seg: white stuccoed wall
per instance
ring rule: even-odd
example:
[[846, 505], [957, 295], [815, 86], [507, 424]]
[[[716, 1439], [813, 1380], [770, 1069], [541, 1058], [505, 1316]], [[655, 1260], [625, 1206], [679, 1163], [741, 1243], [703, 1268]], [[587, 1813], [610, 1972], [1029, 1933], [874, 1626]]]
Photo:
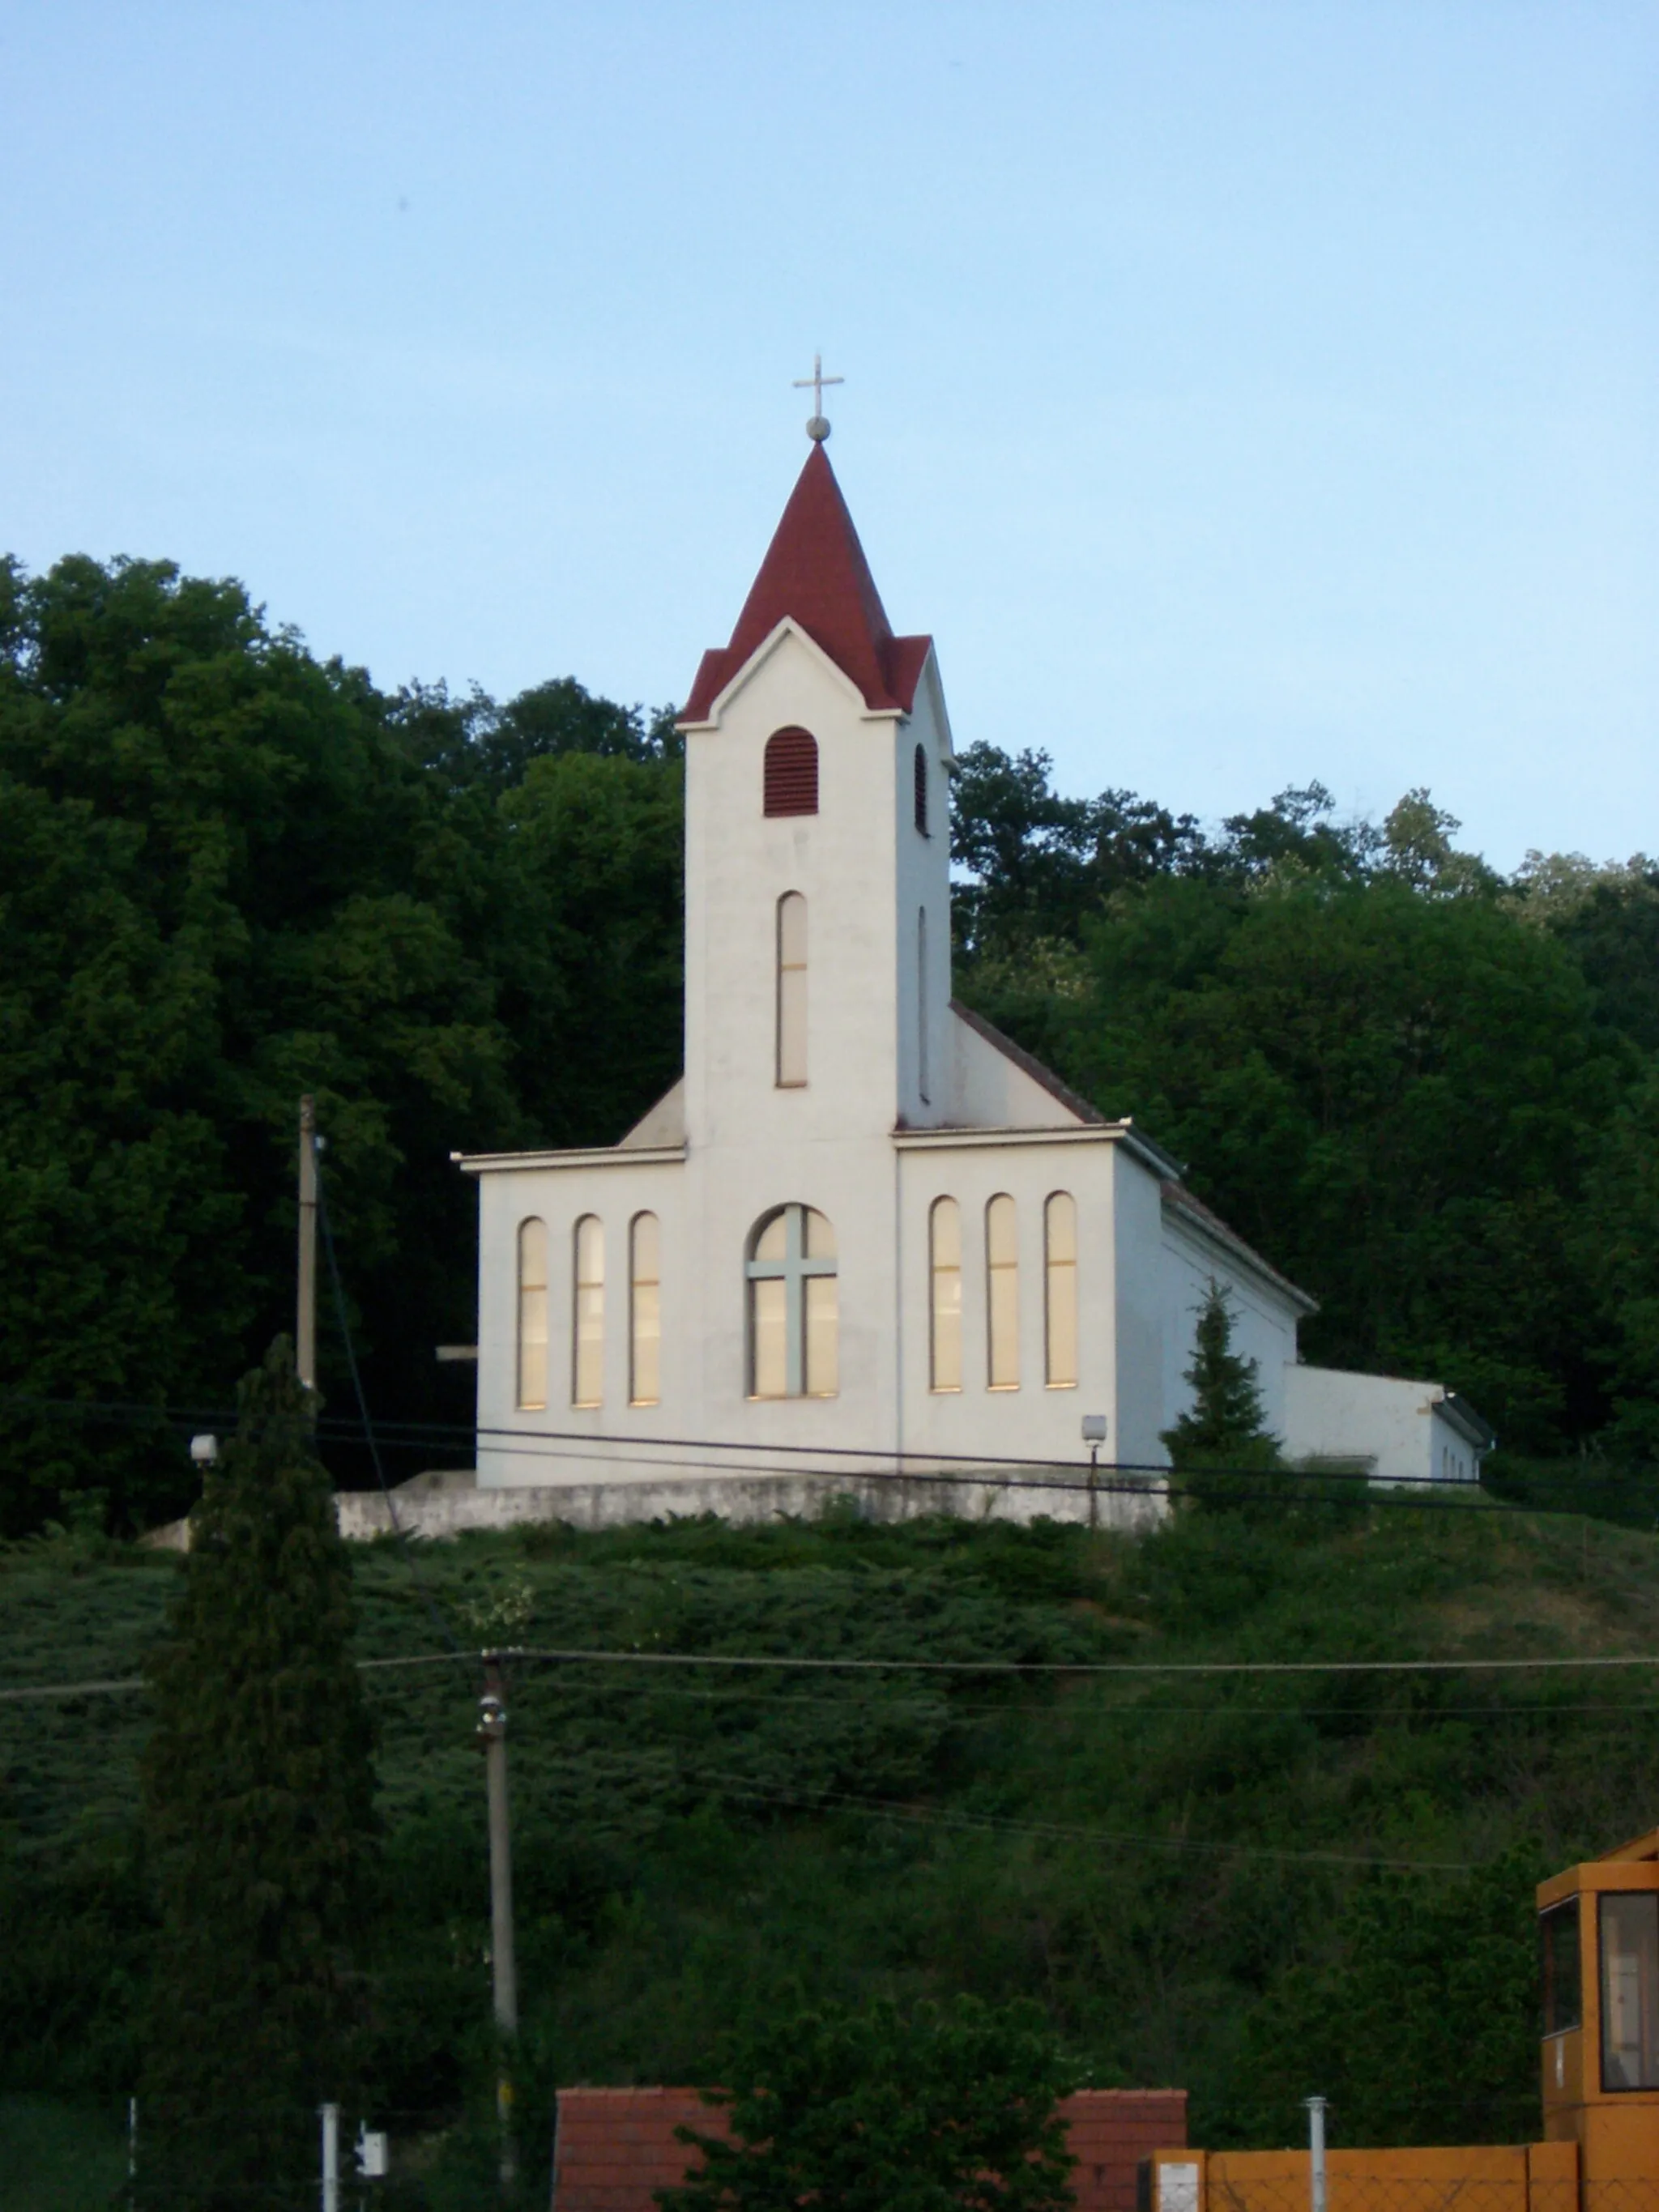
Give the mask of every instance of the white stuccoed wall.
[[[1242, 1350], [1259, 1361], [1272, 1420], [1282, 1420], [1282, 1380], [1305, 1300], [1222, 1240], [1173, 1218], [1162, 1192], [1174, 1168], [1127, 1124], [1100, 1124], [951, 1009], [947, 714], [931, 648], [908, 714], [871, 710], [852, 680], [791, 620], [782, 621], [686, 736], [686, 960], [684, 1081], [615, 1150], [468, 1161], [480, 1184], [479, 1483], [482, 1486], [567, 1486], [630, 1485], [641, 1512], [711, 1481], [734, 1505], [833, 1468], [865, 1482], [894, 1463], [947, 1469], [957, 1458], [1085, 1466], [1081, 1416], [1107, 1416], [1106, 1460], [1156, 1468], [1167, 1460], [1159, 1435], [1181, 1409], [1197, 1304], [1212, 1277], [1233, 1291]], [[792, 1200], [818, 1209], [834, 1224], [839, 1256], [840, 1390], [834, 1399], [756, 1401], [747, 1397], [745, 1249], [761, 1217]], [[1045, 1376], [1043, 1207], [1056, 1190], [1074, 1197], [1079, 1218], [1079, 1382], [1050, 1389]], [[964, 1387], [955, 1394], [929, 1389], [929, 1208], [946, 1194], [962, 1208]], [[628, 1403], [628, 1227], [647, 1207], [661, 1222], [663, 1331], [661, 1403]], [[607, 1282], [605, 1403], [587, 1409], [569, 1403], [574, 1223], [591, 1212], [605, 1224]], [[984, 1209], [1001, 1192], [1018, 1209], [1021, 1354], [1018, 1389], [987, 1388]], [[532, 1214], [549, 1224], [550, 1402], [544, 1411], [515, 1407], [518, 1224]], [[776, 902], [792, 890], [807, 900], [808, 1081], [797, 1090], [775, 1084]], [[765, 742], [789, 725], [810, 729], [818, 743], [818, 812], [768, 819], [762, 806]], [[915, 752], [920, 743], [928, 764], [927, 835], [914, 821]], [[1009, 1511], [1076, 1510], [1040, 1496], [1006, 1499]], [[918, 975], [917, 916], [927, 915], [926, 988]], [[1133, 1521], [1146, 1504], [1126, 1498], [1103, 1516]], [[928, 1096], [919, 1082], [926, 1030]]]
[[1480, 1453], [1448, 1408], [1443, 1387], [1431, 1382], [1292, 1364], [1285, 1370], [1286, 1449], [1296, 1459], [1367, 1458], [1373, 1480], [1380, 1483], [1436, 1480], [1473, 1481], [1479, 1478]]
[[[909, 717], [876, 714], [809, 639], [784, 624], [688, 741], [686, 1073], [678, 1113], [672, 1097], [616, 1151], [471, 1163], [480, 1179], [480, 1480], [485, 1486], [611, 1480], [656, 1485], [679, 1439], [728, 1440], [796, 1467], [851, 1448], [890, 1457], [1051, 1459], [1081, 1467], [1080, 1413], [1106, 1413], [1115, 1453], [1158, 1459], [1158, 1175], [1133, 1156], [1122, 1128], [1085, 1125], [1048, 1090], [950, 1010], [947, 723], [931, 657]], [[836, 1399], [758, 1402], [746, 1398], [744, 1245], [756, 1221], [791, 1200], [817, 1207], [836, 1226], [839, 1260], [841, 1389]], [[627, 1403], [627, 1224], [646, 1206], [662, 1223], [665, 1324], [662, 1404]], [[946, 1193], [963, 1208], [965, 1388], [946, 1395], [928, 1389], [928, 1208]], [[987, 1389], [983, 1210], [1000, 1191], [1016, 1200], [1020, 1249], [1021, 1379], [1017, 1391]], [[1080, 1383], [1049, 1389], [1044, 1377], [1043, 1202], [1062, 1188], [1078, 1201]], [[516, 1245], [520, 1221], [535, 1213], [550, 1231], [551, 1403], [544, 1413], [515, 1408]], [[607, 1261], [606, 1392], [599, 1409], [568, 1404], [574, 1227], [586, 1212], [605, 1223]], [[774, 1084], [775, 902], [792, 890], [808, 900], [808, 1084], [799, 1090]], [[819, 741], [819, 813], [769, 820], [761, 811], [763, 746], [775, 729], [798, 723]], [[914, 823], [915, 748], [929, 763], [928, 835]], [[927, 990], [919, 990], [915, 924], [927, 912]], [[929, 1098], [921, 1097], [918, 1037], [928, 1025]]]

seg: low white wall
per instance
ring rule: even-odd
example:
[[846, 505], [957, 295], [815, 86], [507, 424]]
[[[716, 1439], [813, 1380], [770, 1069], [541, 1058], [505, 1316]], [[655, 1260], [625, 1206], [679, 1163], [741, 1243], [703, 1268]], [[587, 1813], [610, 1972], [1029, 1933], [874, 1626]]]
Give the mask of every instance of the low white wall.
[[1285, 1368], [1283, 1443], [1290, 1458], [1364, 1462], [1376, 1483], [1478, 1479], [1479, 1462], [1469, 1445], [1437, 1411], [1446, 1394], [1436, 1382], [1331, 1370], [1297, 1364]]
[[[477, 1488], [468, 1477], [421, 1478], [391, 1492], [399, 1529], [427, 1539], [451, 1537], [470, 1531], [559, 1521], [587, 1530], [712, 1513], [732, 1523], [757, 1523], [786, 1516], [815, 1517], [834, 1501], [847, 1499], [870, 1521], [900, 1521], [934, 1514], [1024, 1523], [1042, 1518], [1122, 1530], [1147, 1528], [1162, 1520], [1167, 1509], [1162, 1491], [1102, 1472], [1102, 1486], [1091, 1493], [1085, 1478], [1067, 1469], [1044, 1479], [1056, 1486], [1034, 1486], [1039, 1469], [1011, 1470], [1030, 1488], [944, 1477], [815, 1474], [653, 1480], [647, 1473], [624, 1481]], [[385, 1494], [378, 1492], [337, 1493], [340, 1531], [349, 1540], [368, 1540], [392, 1533], [392, 1514]]]

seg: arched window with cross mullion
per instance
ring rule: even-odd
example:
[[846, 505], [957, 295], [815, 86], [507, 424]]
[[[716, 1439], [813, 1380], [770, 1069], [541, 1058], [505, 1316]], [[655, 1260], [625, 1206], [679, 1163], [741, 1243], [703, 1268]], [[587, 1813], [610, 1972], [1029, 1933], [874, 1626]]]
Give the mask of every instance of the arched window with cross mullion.
[[837, 1258], [833, 1230], [826, 1216], [802, 1204], [789, 1204], [764, 1217], [752, 1236], [745, 1268], [748, 1291], [749, 1396], [758, 1399], [833, 1396], [838, 1390]]

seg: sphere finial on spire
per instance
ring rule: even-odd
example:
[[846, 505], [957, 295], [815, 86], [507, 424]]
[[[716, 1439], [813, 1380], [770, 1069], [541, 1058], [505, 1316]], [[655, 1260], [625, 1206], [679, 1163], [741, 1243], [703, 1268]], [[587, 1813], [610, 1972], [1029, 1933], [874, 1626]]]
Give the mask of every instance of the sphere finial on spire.
[[830, 436], [830, 424], [823, 411], [823, 390], [827, 386], [841, 385], [846, 380], [839, 375], [827, 377], [823, 374], [821, 353], [815, 353], [813, 374], [809, 379], [793, 380], [793, 387], [799, 389], [812, 388], [814, 394], [814, 411], [805, 425], [807, 437], [816, 442], [821, 442]]

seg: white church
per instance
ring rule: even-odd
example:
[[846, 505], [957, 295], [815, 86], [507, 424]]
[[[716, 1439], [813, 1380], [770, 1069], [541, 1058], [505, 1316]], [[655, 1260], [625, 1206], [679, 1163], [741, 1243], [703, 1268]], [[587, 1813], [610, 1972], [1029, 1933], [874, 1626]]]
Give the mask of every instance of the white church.
[[1136, 1486], [1168, 1462], [1159, 1435], [1182, 1411], [1197, 1308], [1212, 1281], [1231, 1296], [1237, 1348], [1255, 1361], [1269, 1421], [1292, 1455], [1389, 1480], [1472, 1480], [1488, 1432], [1437, 1385], [1320, 1370], [1297, 1364], [1297, 1327], [1316, 1304], [1184, 1188], [1179, 1165], [1132, 1121], [1110, 1121], [951, 996], [949, 719], [932, 639], [893, 634], [814, 417], [811, 451], [727, 644], [705, 653], [682, 716], [686, 772], [684, 1076], [610, 1147], [459, 1157], [479, 1193], [477, 1493], [558, 1491], [553, 1510], [582, 1524], [712, 1510], [738, 1519], [805, 1509], [848, 1490], [872, 1512], [950, 1510], [1133, 1521], [1156, 1507]]

